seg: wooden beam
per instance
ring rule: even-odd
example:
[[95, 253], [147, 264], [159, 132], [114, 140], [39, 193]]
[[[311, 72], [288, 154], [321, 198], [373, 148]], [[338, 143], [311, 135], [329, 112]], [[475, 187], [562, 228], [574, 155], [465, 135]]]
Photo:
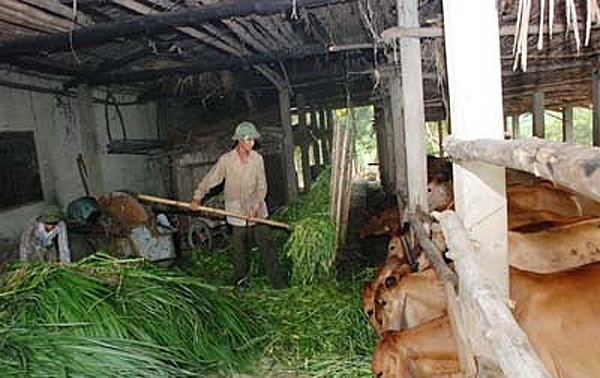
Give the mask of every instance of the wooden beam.
[[475, 259], [480, 249], [473, 246], [470, 238], [459, 218], [454, 212], [444, 211], [440, 217], [440, 223], [458, 274], [461, 297], [465, 296], [470, 299], [470, 309], [474, 312], [474, 316], [470, 317], [476, 324], [471, 324], [479, 339], [487, 341], [491, 345], [493, 354], [501, 367], [506, 377], [517, 378], [550, 378], [550, 375], [514, 318], [507, 305], [506, 296], [498, 291], [494, 284], [486, 274], [482, 272], [482, 267]]
[[319, 55], [327, 53], [325, 47], [313, 45], [300, 49], [288, 50], [266, 54], [259, 54], [240, 57], [233, 57], [218, 61], [208, 61], [202, 60], [196, 63], [184, 64], [180, 66], [161, 69], [143, 70], [138, 70], [131, 72], [121, 72], [102, 75], [92, 74], [81, 78], [82, 81], [89, 85], [104, 85], [116, 83], [120, 84], [127, 83], [139, 82], [172, 75], [183, 74], [194, 74], [221, 70], [225, 69], [230, 70], [234, 70], [261, 64], [280, 61], [293, 58], [300, 58], [313, 55]]
[[563, 141], [569, 143], [574, 143], [574, 135], [573, 112], [573, 107], [568, 106], [563, 108], [562, 113], [563, 117], [562, 122], [563, 137]]
[[495, 165], [528, 172], [566, 187], [585, 195], [600, 202], [600, 148], [574, 144], [567, 144], [536, 139], [503, 141], [499, 140], [485, 139], [470, 140], [468, 141], [452, 138], [446, 141], [446, 152], [455, 159], [464, 160], [478, 160]]
[[533, 118], [532, 132], [534, 137], [543, 138], [545, 137], [544, 100], [544, 93], [539, 91], [535, 91], [532, 96], [532, 106], [531, 110]]
[[[254, 15], [269, 15], [289, 10], [291, 5], [289, 0], [230, 0], [183, 11], [141, 16], [127, 21], [99, 24], [74, 30], [68, 33], [57, 33], [49, 36], [26, 38], [20, 40], [6, 42], [0, 45], [0, 57], [43, 52], [47, 53], [87, 47], [102, 43], [117, 38], [130, 36], [139, 34], [150, 35], [160, 34], [173, 27], [190, 26], [217, 20]], [[298, 7], [317, 7], [345, 1], [346, 0], [295, 0]]]
[[[402, 93], [403, 122], [405, 135], [406, 159], [411, 163], [406, 165], [408, 204], [408, 210], [414, 212], [418, 208], [423, 210], [428, 208], [427, 195], [427, 171], [424, 102], [421, 60], [421, 50], [420, 39], [400, 38], [399, 47], [401, 59]], [[418, 0], [397, 0], [398, 25], [416, 28], [419, 24]]]

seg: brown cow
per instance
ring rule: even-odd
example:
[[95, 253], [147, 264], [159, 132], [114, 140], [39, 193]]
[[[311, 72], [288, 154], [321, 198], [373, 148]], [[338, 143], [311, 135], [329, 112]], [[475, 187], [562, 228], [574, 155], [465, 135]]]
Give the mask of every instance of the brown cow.
[[399, 268], [392, 271], [390, 275], [385, 279], [384, 284], [376, 289], [375, 293], [376, 307], [377, 311], [375, 315], [377, 319], [381, 318], [381, 326], [383, 330], [395, 330], [408, 329], [446, 314], [446, 299], [443, 286], [433, 269], [429, 268], [413, 274], [407, 264]]
[[414, 328], [402, 331], [387, 331], [382, 334], [374, 352], [372, 360], [372, 372], [374, 377], [381, 378], [424, 377], [460, 377], [460, 367], [458, 361], [458, 353], [448, 317], [443, 316]]
[[363, 223], [359, 231], [359, 237], [362, 239], [368, 236], [382, 235], [397, 232], [400, 228], [400, 216], [398, 206], [387, 208], [380, 213], [373, 215], [366, 215], [363, 220]]
[[532, 232], [524, 232], [508, 231], [509, 265], [520, 269], [538, 273], [549, 273], [561, 271], [587, 264], [600, 261], [600, 218], [589, 220], [585, 220]]
[[[572, 377], [583, 378], [600, 376], [600, 329], [597, 324], [600, 319], [600, 263], [595, 263], [571, 270], [552, 274], [537, 274], [510, 268], [510, 296], [515, 302], [514, 316], [552, 375], [556, 377]], [[374, 376], [385, 377], [410, 377], [412, 373], [408, 369], [411, 360], [418, 361], [422, 358], [446, 361], [453, 351], [452, 344], [447, 340], [451, 334], [445, 327], [449, 327], [445, 318], [439, 318], [433, 321], [408, 330], [384, 333], [373, 357], [372, 368]], [[424, 340], [424, 336], [437, 335], [435, 339]], [[430, 279], [438, 279], [434, 276]]]

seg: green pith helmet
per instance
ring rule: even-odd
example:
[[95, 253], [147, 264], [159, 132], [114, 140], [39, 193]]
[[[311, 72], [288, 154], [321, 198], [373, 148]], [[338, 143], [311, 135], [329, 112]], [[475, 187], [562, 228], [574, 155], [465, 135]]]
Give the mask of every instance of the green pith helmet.
[[244, 121], [237, 125], [235, 132], [232, 138], [233, 140], [252, 139], [259, 139], [261, 136], [259, 132], [256, 129], [255, 125], [250, 122]]
[[60, 207], [56, 205], [47, 205], [44, 210], [40, 215], [38, 219], [42, 222], [51, 224], [56, 223], [63, 219], [63, 215]]

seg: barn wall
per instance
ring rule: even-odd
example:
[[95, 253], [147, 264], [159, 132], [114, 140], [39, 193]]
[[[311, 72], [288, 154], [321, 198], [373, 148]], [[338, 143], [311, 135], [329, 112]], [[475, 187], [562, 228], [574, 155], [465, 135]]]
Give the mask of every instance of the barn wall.
[[[103, 193], [114, 190], [127, 189], [160, 194], [164, 191], [154, 173], [156, 169], [146, 156], [107, 155], [106, 145], [107, 141], [104, 116], [104, 105], [90, 103], [91, 91], [78, 91], [79, 98], [31, 91], [0, 86], [0, 131], [34, 131], [37, 155], [45, 201], [58, 203], [64, 207], [72, 200], [85, 194], [77, 168], [76, 159], [79, 153], [84, 154], [90, 179], [90, 188], [93, 193]], [[0, 239], [17, 240], [24, 226], [39, 212], [44, 203], [32, 203], [8, 209], [0, 209]], [[156, 108], [152, 105], [121, 107], [129, 137], [152, 138], [156, 135]], [[57, 83], [16, 73], [0, 71], [3, 79], [11, 82], [48, 88], [58, 88]], [[119, 126], [116, 114], [112, 109], [110, 120], [114, 130], [114, 137], [119, 137]], [[127, 100], [125, 96], [118, 96], [117, 100]], [[104, 98], [103, 94], [96, 93], [95, 97]]]

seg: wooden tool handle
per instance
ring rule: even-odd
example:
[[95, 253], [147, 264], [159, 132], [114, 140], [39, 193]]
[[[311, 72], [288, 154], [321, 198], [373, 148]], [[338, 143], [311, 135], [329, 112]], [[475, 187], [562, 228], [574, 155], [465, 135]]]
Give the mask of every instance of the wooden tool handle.
[[[260, 223], [276, 227], [288, 229], [289, 231], [289, 225], [285, 223], [275, 221], [267, 219], [251, 217], [219, 209], [203, 206], [198, 206], [197, 210], [224, 216], [229, 216], [246, 220], [251, 222]], [[144, 194], [138, 194], [137, 198], [141, 200], [186, 208], [192, 210], [190, 203], [186, 202], [162, 198]]]

